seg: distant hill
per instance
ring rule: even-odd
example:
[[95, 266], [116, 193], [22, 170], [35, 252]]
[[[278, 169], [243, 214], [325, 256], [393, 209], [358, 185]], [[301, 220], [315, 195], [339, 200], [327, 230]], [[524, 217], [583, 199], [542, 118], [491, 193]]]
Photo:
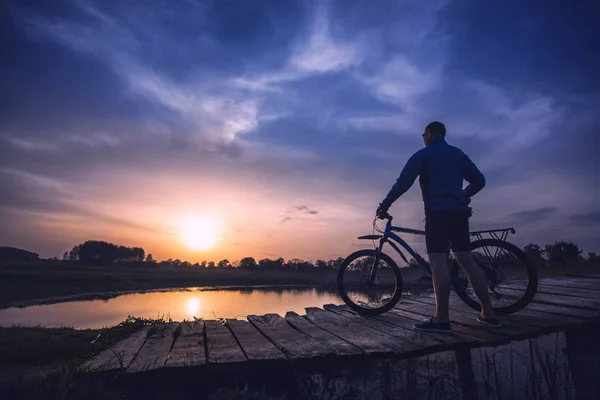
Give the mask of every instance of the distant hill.
[[37, 261], [40, 259], [38, 253], [31, 252], [26, 250], [13, 247], [4, 246], [0, 246], [0, 262], [30, 261]]

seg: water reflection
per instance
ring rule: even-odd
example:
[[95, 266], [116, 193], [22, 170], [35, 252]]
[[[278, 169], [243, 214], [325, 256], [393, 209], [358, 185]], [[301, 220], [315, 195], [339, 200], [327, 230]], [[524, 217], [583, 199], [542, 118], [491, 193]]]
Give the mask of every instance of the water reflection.
[[230, 290], [204, 290], [196, 288], [189, 291], [159, 292], [123, 295], [106, 300], [89, 300], [0, 310], [0, 326], [22, 325], [27, 326], [40, 325], [49, 327], [72, 326], [79, 328], [98, 328], [115, 325], [130, 315], [139, 317], [154, 318], [162, 316], [178, 321], [195, 317], [208, 319], [223, 318], [243, 318], [251, 314], [277, 313], [283, 316], [288, 310], [303, 314], [306, 307], [320, 307], [327, 303], [342, 304], [335, 290], [254, 288]]

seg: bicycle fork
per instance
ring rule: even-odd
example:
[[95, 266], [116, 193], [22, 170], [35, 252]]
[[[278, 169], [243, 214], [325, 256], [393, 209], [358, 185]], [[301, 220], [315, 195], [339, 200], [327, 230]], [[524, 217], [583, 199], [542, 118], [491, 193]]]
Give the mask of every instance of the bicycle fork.
[[378, 280], [379, 276], [377, 271], [379, 263], [381, 251], [383, 246], [385, 242], [383, 238], [382, 238], [376, 251], [372, 267], [370, 273], [369, 277], [369, 281], [368, 281], [370, 285], [374, 285], [378, 284]]

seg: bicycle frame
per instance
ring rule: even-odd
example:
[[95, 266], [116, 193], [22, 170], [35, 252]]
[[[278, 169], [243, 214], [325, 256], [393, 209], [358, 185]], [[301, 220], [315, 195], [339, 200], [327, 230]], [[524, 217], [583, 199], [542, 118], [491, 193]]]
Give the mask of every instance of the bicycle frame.
[[[382, 235], [366, 235], [358, 237], [358, 239], [373, 240], [379, 239], [379, 244], [369, 279], [372, 283], [376, 277], [376, 271], [379, 260], [379, 255], [386, 241], [400, 255], [404, 262], [409, 264], [408, 260], [398, 245], [402, 246], [430, 275], [432, 274], [429, 262], [425, 259], [398, 235], [393, 232], [400, 232], [417, 235], [425, 235], [425, 231], [395, 226], [391, 225], [393, 217], [389, 216], [387, 219], [386, 227]], [[488, 234], [493, 238], [505, 241], [509, 233], [516, 233], [513, 227], [501, 229], [470, 232], [469, 235], [477, 238], [478, 240], [483, 239], [483, 234]]]

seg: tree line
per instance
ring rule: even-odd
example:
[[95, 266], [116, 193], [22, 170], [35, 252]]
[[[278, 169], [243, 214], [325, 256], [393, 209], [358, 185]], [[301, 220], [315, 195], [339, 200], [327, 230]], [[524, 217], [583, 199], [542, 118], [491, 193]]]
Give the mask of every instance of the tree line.
[[[343, 260], [342, 256], [328, 261], [321, 259], [314, 262], [295, 258], [286, 261], [280, 257], [276, 259], [265, 258], [257, 260], [252, 257], [245, 257], [238, 261], [230, 262], [227, 258], [219, 261], [205, 261], [193, 263], [176, 259], [156, 261], [150, 253], [146, 254], [145, 250], [140, 247], [128, 247], [110, 243], [105, 241], [89, 240], [76, 246], [63, 254], [62, 261], [90, 265], [153, 265], [169, 267], [210, 268], [236, 268], [248, 270], [309, 270], [314, 268], [329, 269], [337, 269]], [[580, 261], [585, 261], [600, 264], [600, 256], [593, 252], [588, 252], [587, 256], [583, 257], [583, 250], [577, 245], [570, 242], [560, 241], [542, 247], [533, 243], [524, 246], [523, 251], [539, 266], [549, 263], [564, 264]], [[12, 247], [0, 246], [0, 262], [32, 262], [41, 260], [37, 253]], [[416, 266], [416, 260], [411, 260], [410, 266]], [[60, 261], [55, 257], [49, 260]]]
[[534, 263], [539, 264], [551, 263], [556, 264], [565, 264], [578, 261], [586, 260], [593, 263], [600, 263], [600, 256], [593, 252], [588, 252], [586, 257], [583, 256], [583, 250], [577, 245], [571, 242], [559, 241], [552, 244], [550, 244], [543, 247], [533, 243], [524, 246], [523, 251], [531, 258]]

